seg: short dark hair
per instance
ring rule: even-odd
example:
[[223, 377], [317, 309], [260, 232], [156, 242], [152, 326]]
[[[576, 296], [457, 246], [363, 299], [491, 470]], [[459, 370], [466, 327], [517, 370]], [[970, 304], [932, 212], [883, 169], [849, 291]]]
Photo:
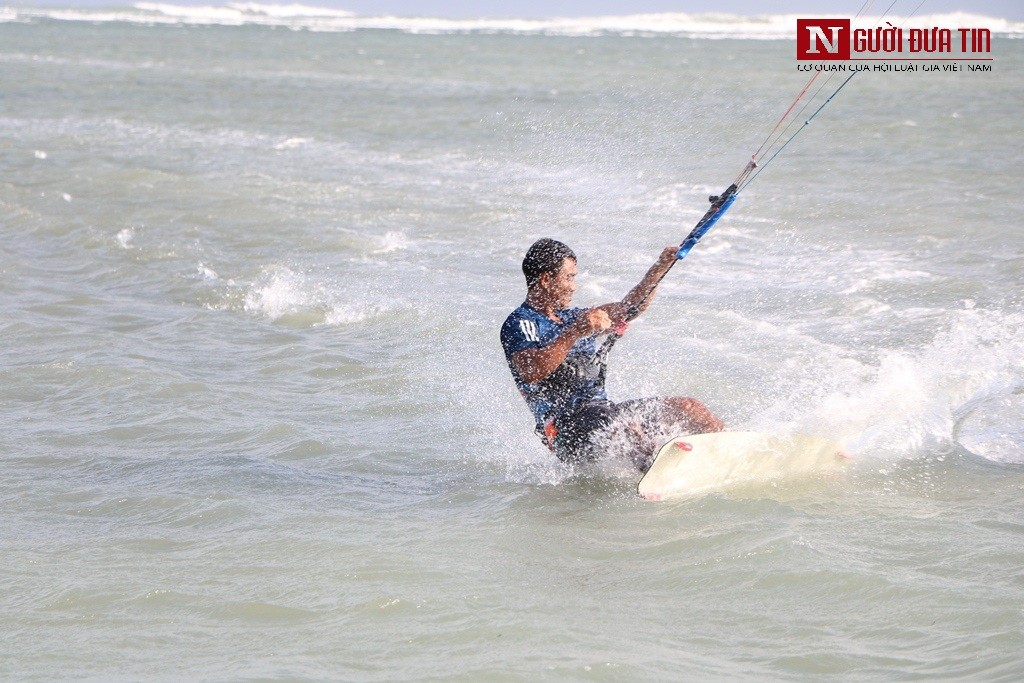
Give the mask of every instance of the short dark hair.
[[534, 243], [528, 250], [522, 262], [522, 269], [526, 278], [528, 288], [533, 286], [539, 279], [540, 275], [544, 273], [557, 273], [567, 257], [576, 262], [576, 256], [570, 247], [559, 241], [548, 238], [542, 238]]

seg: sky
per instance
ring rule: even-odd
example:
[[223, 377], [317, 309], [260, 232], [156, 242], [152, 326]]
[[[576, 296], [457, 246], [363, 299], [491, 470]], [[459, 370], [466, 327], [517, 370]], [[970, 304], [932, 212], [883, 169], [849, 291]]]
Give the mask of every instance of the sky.
[[[258, 2], [262, 4], [299, 4], [349, 10], [361, 15], [426, 16], [452, 18], [542, 18], [672, 12], [696, 13], [717, 12], [746, 15], [769, 14], [803, 14], [811, 19], [816, 14], [854, 16], [865, 0], [699, 0], [520, 0], [516, 2], [485, 2], [466, 0], [236, 0], [236, 2]], [[1024, 0], [925, 0], [917, 15], [959, 11], [1014, 20], [1024, 20]], [[131, 5], [136, 0], [0, 0], [0, 5], [27, 6], [52, 6], [81, 8]], [[228, 5], [228, 0], [146, 0], [181, 5]], [[897, 15], [911, 13], [921, 0], [896, 0], [892, 13]], [[881, 15], [893, 0], [874, 0], [871, 5]]]

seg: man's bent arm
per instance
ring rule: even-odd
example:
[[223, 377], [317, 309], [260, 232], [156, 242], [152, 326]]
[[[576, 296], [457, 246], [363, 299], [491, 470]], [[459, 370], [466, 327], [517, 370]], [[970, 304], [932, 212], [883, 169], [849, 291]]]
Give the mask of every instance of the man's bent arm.
[[541, 348], [526, 349], [512, 354], [512, 362], [523, 381], [530, 384], [538, 382], [552, 374], [565, 359], [576, 341], [591, 334], [608, 328], [611, 322], [606, 312], [600, 309], [591, 309], [580, 315], [574, 323], [566, 328], [561, 335], [548, 345]]

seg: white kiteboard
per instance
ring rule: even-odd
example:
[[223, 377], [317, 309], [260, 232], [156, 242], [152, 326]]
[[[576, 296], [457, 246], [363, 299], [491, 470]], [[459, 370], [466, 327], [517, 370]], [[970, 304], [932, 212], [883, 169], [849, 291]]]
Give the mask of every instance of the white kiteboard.
[[777, 436], [755, 432], [716, 432], [674, 438], [661, 448], [649, 469], [638, 484], [638, 494], [647, 500], [658, 501], [673, 497], [683, 497], [721, 489], [740, 483], [764, 481], [798, 475], [832, 472], [842, 467], [849, 459], [842, 446], [833, 440], [809, 435]]

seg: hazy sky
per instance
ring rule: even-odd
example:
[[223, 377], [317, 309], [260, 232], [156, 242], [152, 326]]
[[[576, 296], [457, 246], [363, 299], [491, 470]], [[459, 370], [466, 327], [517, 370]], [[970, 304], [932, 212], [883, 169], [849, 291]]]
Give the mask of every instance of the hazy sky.
[[[652, 12], [721, 12], [738, 14], [797, 13], [811, 17], [816, 14], [856, 15], [864, 0], [697, 0], [523, 0], [516, 2], [472, 2], [468, 0], [237, 0], [241, 2], [259, 2], [263, 4], [300, 4], [346, 9], [361, 15], [377, 15], [384, 14], [459, 18], [486, 17], [496, 18], [509, 17], [535, 18], [565, 16], [618, 15]], [[1024, 0], [926, 0], [917, 14], [959, 11], [1024, 21]], [[133, 0], [0, 0], [0, 5], [16, 5], [82, 7], [123, 6], [133, 4]], [[147, 0], [172, 4], [199, 5], [224, 5], [228, 0]], [[911, 13], [921, 0], [896, 0], [892, 13], [897, 15]], [[893, 0], [873, 0], [869, 13], [882, 14]]]

